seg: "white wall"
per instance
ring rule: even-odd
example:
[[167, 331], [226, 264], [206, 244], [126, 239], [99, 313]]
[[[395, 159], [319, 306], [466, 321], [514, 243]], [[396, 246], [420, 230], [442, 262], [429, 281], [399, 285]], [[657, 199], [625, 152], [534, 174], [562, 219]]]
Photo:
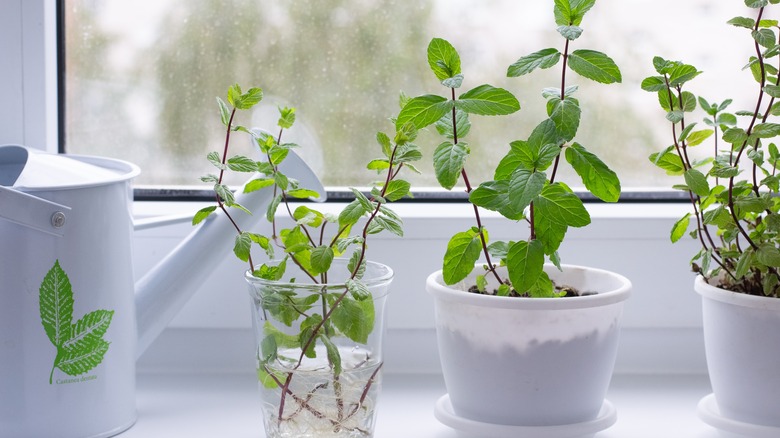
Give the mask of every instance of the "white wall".
[[[633, 294], [626, 305], [617, 371], [623, 373], [705, 373], [699, 298], [692, 290], [693, 277], [687, 261], [698, 249], [694, 241], [687, 240], [671, 245], [668, 237], [672, 224], [685, 213], [686, 205], [647, 204], [587, 205], [594, 222], [586, 229], [571, 229], [561, 252], [563, 263], [587, 265], [620, 272], [633, 282]], [[398, 372], [437, 372], [432, 300], [424, 290], [425, 277], [440, 267], [442, 254], [450, 236], [471, 226], [473, 221], [465, 204], [399, 204], [394, 207], [405, 220], [405, 235], [403, 239], [384, 233], [370, 241], [370, 258], [390, 265], [396, 273], [390, 301], [386, 359], [388, 370]], [[240, 370], [253, 365], [248, 294], [242, 276], [244, 265], [228, 253], [223, 261], [158, 340], [142, 358], [139, 366], [141, 370], [198, 369]], [[190, 225], [183, 224], [136, 233], [136, 275], [142, 274], [192, 229]], [[527, 234], [527, 228], [488, 214], [485, 220], [493, 239], [521, 238]], [[142, 216], [171, 212], [169, 206], [157, 203], [137, 203], [136, 213]], [[177, 204], [175, 212], [194, 212], [201, 206], [193, 204]], [[338, 209], [342, 203], [325, 207]]]

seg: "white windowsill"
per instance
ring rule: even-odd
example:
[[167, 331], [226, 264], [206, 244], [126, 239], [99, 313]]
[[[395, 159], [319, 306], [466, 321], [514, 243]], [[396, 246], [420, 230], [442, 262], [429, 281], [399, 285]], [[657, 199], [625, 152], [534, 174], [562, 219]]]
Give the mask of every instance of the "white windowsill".
[[[159, 374], [151, 373], [139, 375], [137, 401], [139, 418], [136, 424], [120, 437], [125, 438], [150, 438], [177, 437], [200, 438], [226, 437], [237, 438], [264, 438], [257, 383], [251, 374]], [[616, 425], [597, 434], [595, 438], [656, 438], [661, 437], [718, 438], [717, 431], [696, 418], [696, 406], [699, 399], [709, 393], [709, 383], [705, 375], [674, 376], [616, 375], [607, 396], [617, 410], [618, 418]], [[446, 392], [439, 374], [387, 374], [385, 378], [380, 398], [375, 438], [457, 438], [456, 431], [438, 422], [433, 415], [434, 402]]]

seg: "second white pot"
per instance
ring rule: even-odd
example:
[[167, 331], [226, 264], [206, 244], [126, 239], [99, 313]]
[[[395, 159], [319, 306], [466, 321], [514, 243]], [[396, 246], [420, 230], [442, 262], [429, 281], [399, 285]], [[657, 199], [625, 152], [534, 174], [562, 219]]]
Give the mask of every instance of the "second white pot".
[[616, 356], [623, 303], [630, 295], [631, 283], [625, 277], [604, 270], [568, 265], [563, 265], [563, 273], [550, 264], [544, 269], [557, 284], [575, 287], [582, 293], [596, 293], [592, 295], [570, 298], [526, 298], [490, 296], [465, 292], [475, 279], [469, 278], [454, 286], [445, 286], [440, 270], [428, 277], [426, 289], [434, 296], [437, 334], [443, 374], [454, 413], [465, 419], [486, 423], [522, 426], [549, 426], [580, 423], [594, 420], [599, 414], [611, 377]]

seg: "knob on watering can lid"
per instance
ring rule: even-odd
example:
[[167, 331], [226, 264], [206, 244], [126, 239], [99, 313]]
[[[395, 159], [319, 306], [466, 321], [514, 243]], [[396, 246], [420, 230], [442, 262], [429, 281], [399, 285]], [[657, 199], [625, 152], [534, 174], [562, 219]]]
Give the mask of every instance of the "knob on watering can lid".
[[140, 172], [137, 166], [122, 161], [96, 157], [56, 154], [52, 154], [16, 145], [5, 145], [0, 147], [0, 186], [12, 187], [22, 189], [51, 189], [84, 187], [104, 184], [128, 179], [134, 177]]

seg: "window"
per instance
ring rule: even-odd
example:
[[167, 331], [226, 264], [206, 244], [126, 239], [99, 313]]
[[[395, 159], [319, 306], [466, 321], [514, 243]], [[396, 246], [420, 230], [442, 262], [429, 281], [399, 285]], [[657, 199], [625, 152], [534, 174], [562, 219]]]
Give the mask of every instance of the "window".
[[[523, 108], [512, 116], [496, 118], [474, 116], [469, 142], [473, 154], [467, 166], [475, 180], [489, 179], [491, 170], [512, 140], [524, 138], [545, 115], [541, 89], [559, 84], [559, 67], [519, 78], [505, 78], [506, 67], [520, 57], [542, 48], [562, 46], [562, 39], [555, 31], [551, 1], [518, 2], [514, 0], [422, 0], [414, 2], [386, 0], [300, 0], [276, 2], [245, 0], [164, 1], [154, 0], [64, 0], [65, 29], [65, 147], [68, 152], [114, 156], [137, 163], [143, 170], [139, 185], [194, 185], [209, 169], [205, 153], [219, 149], [223, 138], [215, 98], [223, 95], [231, 83], [264, 88], [266, 102], [242, 124], [270, 128], [275, 124], [277, 104], [297, 107], [299, 118], [286, 140], [300, 143], [302, 154], [328, 186], [363, 185], [372, 177], [362, 166], [379, 152], [374, 140], [376, 132], [393, 128], [387, 119], [398, 112], [398, 91], [413, 95], [445, 92], [427, 68], [424, 49], [434, 35], [450, 40], [462, 56], [466, 89], [487, 82], [516, 93]], [[669, 128], [653, 97], [639, 88], [641, 79], [652, 74], [652, 55], [684, 60], [705, 71], [695, 83], [702, 90], [718, 90], [712, 85], [746, 83], [745, 73], [731, 68], [750, 55], [732, 50], [745, 34], [724, 24], [734, 13], [735, 5], [705, 0], [600, 0], [583, 21], [584, 35], [574, 43], [575, 48], [593, 48], [609, 54], [623, 70], [623, 84], [604, 86], [572, 75], [569, 83], [580, 85], [579, 97], [585, 111], [577, 140], [600, 155], [621, 177], [625, 188], [668, 186], [663, 174], [648, 163], [647, 156], [669, 144]], [[437, 186], [429, 161], [420, 165], [423, 172], [413, 183], [417, 186]], [[418, 141], [430, 152], [439, 142], [431, 132]], [[723, 90], [723, 96], [706, 96], [719, 102], [737, 90]], [[249, 140], [233, 143], [249, 155]]]

